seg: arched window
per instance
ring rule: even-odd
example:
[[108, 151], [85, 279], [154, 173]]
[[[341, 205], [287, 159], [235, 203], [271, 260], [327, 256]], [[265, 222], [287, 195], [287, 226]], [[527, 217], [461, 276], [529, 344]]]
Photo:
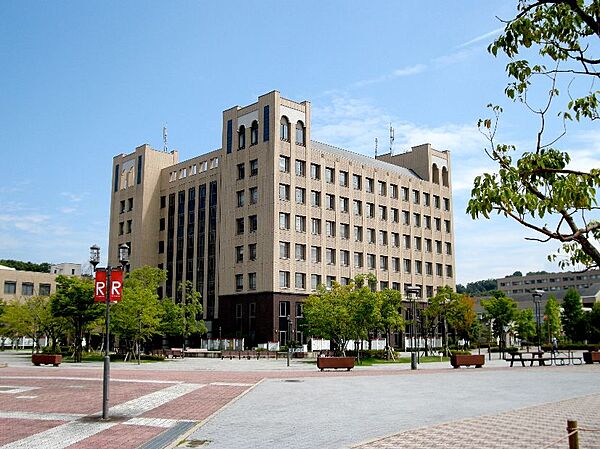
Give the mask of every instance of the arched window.
[[433, 164], [432, 169], [432, 179], [433, 183], [438, 184], [439, 184], [439, 169], [437, 165], [438, 164]]
[[256, 145], [258, 142], [258, 123], [256, 120], [252, 122], [251, 127], [251, 146]]
[[238, 149], [240, 150], [245, 148], [245, 126], [243, 125], [239, 127], [238, 134]]
[[305, 128], [302, 122], [303, 121], [298, 121], [296, 125], [296, 144], [299, 145], [305, 146]]
[[280, 125], [280, 136], [281, 140], [288, 141], [290, 140], [289, 133], [289, 121], [286, 116], [282, 116], [281, 118]]
[[445, 167], [443, 167], [442, 170], [442, 185], [446, 187], [450, 186], [449, 185], [448, 173], [448, 169]]

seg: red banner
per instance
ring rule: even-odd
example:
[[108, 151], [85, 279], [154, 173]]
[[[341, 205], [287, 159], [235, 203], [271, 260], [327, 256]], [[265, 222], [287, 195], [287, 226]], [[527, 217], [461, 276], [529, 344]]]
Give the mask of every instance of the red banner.
[[[111, 271], [110, 282], [110, 302], [120, 301], [122, 298], [123, 272], [120, 270]], [[96, 273], [94, 299], [97, 302], [106, 302], [106, 283], [107, 273], [103, 270], [98, 270]]]

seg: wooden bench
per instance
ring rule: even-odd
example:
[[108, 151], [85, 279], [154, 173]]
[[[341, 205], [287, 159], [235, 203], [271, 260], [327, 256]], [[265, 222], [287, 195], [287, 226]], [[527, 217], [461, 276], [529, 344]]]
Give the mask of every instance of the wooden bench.
[[511, 358], [505, 358], [505, 361], [510, 362], [510, 367], [513, 367], [514, 361], [520, 362], [523, 367], [525, 366], [525, 362], [529, 362], [531, 364], [528, 366], [533, 366], [534, 363], [538, 363], [539, 366], [546, 366], [545, 362], [550, 361], [551, 363], [552, 357], [544, 357], [544, 352], [535, 352], [527, 353], [515, 352], [510, 354]]
[[349, 372], [354, 366], [354, 357], [317, 357], [317, 367], [322, 371], [325, 369], [345, 369]]

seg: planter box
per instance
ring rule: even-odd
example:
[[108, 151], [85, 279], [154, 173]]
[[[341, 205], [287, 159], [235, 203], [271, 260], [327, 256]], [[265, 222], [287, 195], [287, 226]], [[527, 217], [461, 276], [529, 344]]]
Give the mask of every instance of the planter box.
[[39, 366], [40, 364], [58, 366], [62, 363], [62, 354], [47, 354], [39, 353], [37, 354], [32, 354], [32, 362], [35, 366]]
[[354, 357], [318, 357], [317, 360], [317, 367], [322, 371], [325, 369], [344, 369], [351, 370], [354, 366]]
[[451, 361], [450, 359], [451, 364], [454, 368], [458, 368], [461, 366], [475, 366], [476, 368], [480, 368], [484, 365], [485, 361], [485, 355], [460, 355], [451, 355]]
[[586, 364], [592, 364], [595, 362], [600, 362], [600, 351], [589, 351], [583, 353], [583, 358]]

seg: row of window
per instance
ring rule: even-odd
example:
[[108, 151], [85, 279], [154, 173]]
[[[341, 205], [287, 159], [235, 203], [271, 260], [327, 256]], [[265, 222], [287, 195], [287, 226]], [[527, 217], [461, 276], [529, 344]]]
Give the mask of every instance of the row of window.
[[201, 162], [200, 164], [193, 164], [188, 167], [184, 167], [177, 170], [171, 171], [169, 174], [169, 182], [172, 182], [181, 179], [185, 178], [189, 175], [190, 176], [196, 175], [199, 171], [200, 173], [217, 168], [218, 168], [219, 164], [219, 157], [214, 157], [209, 160]]
[[[291, 214], [286, 212], [279, 212], [279, 229], [284, 230], [290, 230]], [[306, 216], [300, 215], [295, 215], [295, 230], [298, 232], [306, 232]], [[311, 234], [316, 235], [321, 235], [322, 223], [323, 220], [319, 218], [311, 218]], [[329, 237], [336, 237], [336, 221], [325, 220], [325, 234]], [[339, 226], [341, 239], [350, 239], [350, 224], [340, 222]], [[355, 241], [362, 241], [362, 226], [353, 226]], [[413, 225], [418, 228], [421, 227], [421, 215], [416, 213], [413, 216]], [[446, 233], [451, 233], [451, 224], [450, 220], [444, 220], [444, 228]], [[436, 217], [434, 221], [436, 231], [441, 231], [441, 219]], [[431, 217], [425, 216], [425, 229], [431, 229]], [[410, 225], [410, 215], [407, 215], [403, 224]], [[375, 232], [374, 228], [367, 228], [368, 232]], [[392, 235], [398, 235], [397, 233], [391, 232]], [[387, 235], [387, 231], [381, 231]], [[369, 243], [375, 243], [374, 241]]]
[[[249, 215], [247, 220], [248, 224], [248, 233], [254, 233], [257, 231], [258, 225], [257, 215]], [[236, 235], [243, 235], [246, 231], [246, 221], [244, 217], [236, 218]]]
[[120, 222], [119, 225], [119, 235], [128, 234], [132, 233], [132, 220], [130, 219], [125, 222]]
[[[400, 191], [402, 201], [411, 201], [415, 204], [423, 203], [426, 207], [431, 205], [431, 194], [427, 192], [421, 192], [415, 189], [410, 190], [408, 187], [401, 187], [399, 191], [398, 184], [388, 183], [384, 181], [377, 181], [377, 191], [380, 196], [389, 196], [394, 199], [398, 199]], [[375, 193], [375, 179], [368, 177], [364, 177], [364, 183], [362, 175], [352, 174], [352, 186], [354, 190], [364, 190], [368, 193]], [[291, 158], [287, 156], [281, 155], [279, 159], [279, 170], [283, 173], [290, 173], [290, 166]], [[306, 177], [306, 162], [297, 158], [294, 162], [296, 176]], [[310, 163], [310, 177], [315, 180], [321, 180], [321, 164]], [[345, 187], [349, 187], [349, 171], [338, 170], [338, 181], [340, 186]], [[335, 173], [335, 169], [331, 167], [325, 167], [325, 181], [330, 184], [335, 184], [336, 180]], [[440, 195], [433, 195], [433, 203], [435, 208], [440, 208]], [[445, 211], [450, 209], [450, 198], [443, 198]]]
[[[259, 166], [258, 163], [258, 159], [254, 159], [249, 162], [250, 173], [250, 177], [254, 177], [258, 175], [258, 170]], [[241, 180], [245, 179], [246, 173], [246, 164], [244, 163], [239, 163], [241, 164], [237, 164], [237, 180]]]
[[[21, 282], [21, 294], [24, 296], [34, 296], [34, 283], [28, 282]], [[4, 294], [17, 294], [17, 281], [4, 281]], [[43, 296], [49, 296], [51, 291], [51, 285], [44, 283], [40, 283], [38, 287], [38, 295]]]

